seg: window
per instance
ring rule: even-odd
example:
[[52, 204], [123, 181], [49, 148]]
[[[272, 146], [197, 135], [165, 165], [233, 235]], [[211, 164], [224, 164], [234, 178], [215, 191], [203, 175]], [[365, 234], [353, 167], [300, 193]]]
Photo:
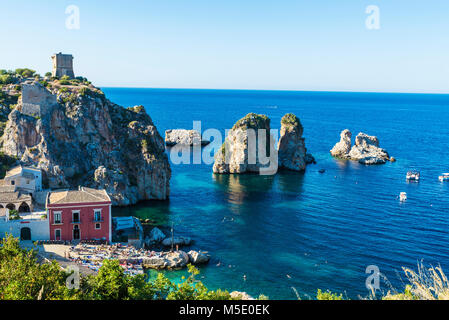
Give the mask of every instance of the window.
[[61, 212], [54, 212], [54, 224], [60, 224], [62, 223], [61, 216]]
[[11, 180], [11, 185], [15, 185], [15, 181], [13, 180]]
[[100, 221], [102, 220], [101, 215], [101, 210], [99, 209], [95, 209], [94, 212], [94, 221]]
[[61, 240], [61, 229], [55, 229], [55, 240]]
[[100, 223], [96, 223], [95, 225], [95, 229], [97, 230], [101, 229], [101, 224]]
[[78, 211], [72, 211], [72, 223], [80, 223], [80, 212]]

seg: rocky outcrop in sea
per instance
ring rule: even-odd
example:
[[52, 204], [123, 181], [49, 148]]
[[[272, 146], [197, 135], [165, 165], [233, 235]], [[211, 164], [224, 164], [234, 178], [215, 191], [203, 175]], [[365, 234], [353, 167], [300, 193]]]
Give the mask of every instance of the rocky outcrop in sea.
[[299, 118], [295, 115], [291, 113], [285, 115], [281, 120], [280, 138], [278, 144], [278, 162], [279, 168], [282, 168], [295, 171], [303, 171], [306, 169], [306, 165], [315, 161], [313, 157], [309, 154], [307, 154], [307, 150], [305, 146], [305, 140], [302, 136], [304, 130]]
[[[281, 121], [281, 125], [280, 138], [278, 144], [278, 149], [274, 147], [275, 142], [270, 133], [270, 120], [267, 116], [251, 113], [238, 121], [229, 132], [225, 142], [215, 156], [215, 162], [213, 168], [213, 172], [222, 174], [231, 173], [244, 173], [251, 172], [267, 174], [275, 174], [278, 168], [299, 171], [304, 171], [307, 164], [315, 163], [314, 157], [310, 154], [308, 154], [305, 145], [305, 140], [302, 136], [303, 132], [303, 128], [299, 119], [293, 114], [286, 114]], [[265, 135], [261, 141], [258, 133], [261, 128]], [[249, 129], [253, 132], [248, 135]], [[252, 136], [256, 138], [249, 140]], [[263, 145], [263, 149], [259, 147]]]
[[204, 140], [202, 139], [201, 135], [198, 131], [194, 130], [176, 129], [171, 130], [165, 130], [165, 144], [168, 146], [173, 146], [178, 145], [187, 146], [200, 145], [204, 146], [210, 143], [210, 141]]
[[43, 172], [43, 183], [46, 188], [75, 188], [79, 185], [106, 189], [112, 200], [113, 204], [121, 206], [134, 204], [141, 200], [159, 199], [168, 199], [171, 170], [165, 151], [164, 141], [143, 106], [125, 108], [113, 103], [106, 98], [102, 91], [87, 82], [72, 80], [70, 84], [63, 84], [55, 79], [41, 82], [27, 80], [15, 84], [14, 89], [21, 88], [21, 95], [16, 106], [12, 104], [0, 141], [0, 151], [12, 157], [17, 157], [22, 163], [39, 167]]
[[[215, 156], [215, 161], [213, 167], [213, 172], [222, 174], [233, 173], [243, 173], [250, 172], [259, 173], [264, 170], [269, 170], [270, 163], [260, 157], [268, 157], [271, 151], [277, 152], [274, 146], [274, 141], [270, 134], [270, 120], [267, 116], [251, 113], [235, 123], [235, 124], [229, 132], [221, 148]], [[263, 143], [264, 150], [259, 149], [259, 145]], [[277, 154], [274, 159], [277, 161]]]
[[391, 159], [387, 151], [379, 146], [379, 139], [375, 136], [370, 136], [364, 133], [359, 133], [355, 139], [355, 144], [351, 147], [352, 143], [351, 140], [352, 134], [347, 128], [341, 132], [341, 140], [334, 146], [330, 152], [332, 156], [342, 159], [345, 159], [357, 161], [362, 164], [370, 165], [379, 164], [384, 164]]

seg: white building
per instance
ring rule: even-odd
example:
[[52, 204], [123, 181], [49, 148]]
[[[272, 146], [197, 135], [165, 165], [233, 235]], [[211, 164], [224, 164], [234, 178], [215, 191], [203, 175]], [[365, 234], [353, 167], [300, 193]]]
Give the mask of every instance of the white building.
[[32, 167], [19, 165], [19, 166], [13, 168], [7, 172], [4, 179], [0, 181], [0, 192], [13, 192], [20, 191], [27, 192], [33, 194], [37, 191], [42, 191], [42, 173], [40, 169]]
[[45, 212], [38, 212], [25, 214], [21, 214], [21, 220], [10, 220], [9, 209], [4, 208], [0, 210], [0, 237], [4, 237], [5, 233], [11, 234], [15, 237], [25, 241], [30, 240], [34, 241], [43, 240], [49, 240], [49, 224], [48, 219]]

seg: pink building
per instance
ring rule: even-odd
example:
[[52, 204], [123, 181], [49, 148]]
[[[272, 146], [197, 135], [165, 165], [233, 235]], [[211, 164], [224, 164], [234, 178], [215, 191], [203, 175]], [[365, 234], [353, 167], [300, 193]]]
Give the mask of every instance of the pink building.
[[79, 190], [69, 190], [50, 192], [47, 197], [47, 210], [50, 227], [50, 240], [61, 240], [65, 241], [80, 240], [106, 240], [111, 242], [112, 233], [111, 200], [105, 190], [98, 190], [84, 187], [80, 187]]

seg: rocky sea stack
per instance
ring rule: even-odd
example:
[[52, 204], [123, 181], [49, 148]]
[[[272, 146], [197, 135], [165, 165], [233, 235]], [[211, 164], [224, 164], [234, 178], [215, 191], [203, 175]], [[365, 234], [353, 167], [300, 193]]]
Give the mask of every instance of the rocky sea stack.
[[290, 113], [283, 116], [281, 120], [281, 128], [278, 146], [279, 168], [281, 168], [296, 171], [301, 171], [305, 170], [307, 164], [315, 161], [312, 156], [307, 154], [307, 150], [305, 146], [305, 140], [302, 136], [304, 130], [299, 118], [295, 115]]
[[[213, 168], [213, 173], [240, 173], [251, 172], [267, 174], [276, 174], [277, 168], [298, 171], [304, 171], [307, 164], [315, 162], [313, 156], [307, 153], [305, 145], [305, 140], [302, 136], [303, 132], [303, 128], [299, 119], [293, 114], [287, 114], [282, 118], [280, 136], [277, 150], [274, 146], [275, 142], [273, 138], [270, 134], [270, 119], [266, 116], [253, 113], [250, 113], [236, 123], [230, 131], [222, 147], [215, 157], [215, 162]], [[252, 129], [257, 138], [252, 143], [248, 143], [249, 134], [247, 129]], [[262, 136], [266, 141], [260, 141], [261, 137], [257, 134], [259, 129], [264, 129], [265, 136]], [[261, 161], [261, 155], [270, 157], [270, 162]], [[259, 144], [264, 146], [264, 150], [260, 150]]]
[[169, 196], [170, 166], [166, 155], [164, 141], [143, 106], [124, 108], [109, 101], [102, 92], [85, 79], [64, 79], [50, 78], [31, 80], [26, 80], [19, 77], [10, 84], [2, 86], [3, 101], [9, 101], [0, 107], [1, 125], [0, 151], [6, 155], [18, 159], [22, 164], [33, 165], [42, 169], [44, 186], [48, 188], [75, 188], [79, 185], [106, 189], [112, 200], [114, 205], [130, 205], [142, 200], [156, 199], [163, 200]]
[[[228, 134], [221, 148], [215, 156], [215, 162], [213, 168], [213, 172], [222, 174], [231, 173], [239, 173], [252, 172], [259, 173], [261, 169], [265, 168], [269, 165], [260, 163], [260, 154], [262, 150], [255, 150], [258, 149], [259, 141], [262, 137], [257, 134], [259, 129], [264, 129], [265, 146], [264, 155], [269, 157], [271, 144], [271, 150], [274, 150], [274, 142], [270, 135], [270, 119], [265, 115], [261, 115], [253, 113], [249, 113], [248, 115], [236, 122]], [[247, 132], [254, 132], [254, 143], [248, 143], [251, 138], [251, 133]]]
[[367, 165], [384, 164], [391, 159], [388, 153], [385, 149], [379, 147], [379, 141], [377, 137], [368, 135], [364, 133], [359, 133], [355, 139], [355, 145], [351, 147], [352, 143], [351, 140], [352, 134], [347, 128], [341, 132], [340, 138], [341, 137], [340, 141], [336, 144], [330, 152], [332, 156], [342, 159], [354, 160]]

